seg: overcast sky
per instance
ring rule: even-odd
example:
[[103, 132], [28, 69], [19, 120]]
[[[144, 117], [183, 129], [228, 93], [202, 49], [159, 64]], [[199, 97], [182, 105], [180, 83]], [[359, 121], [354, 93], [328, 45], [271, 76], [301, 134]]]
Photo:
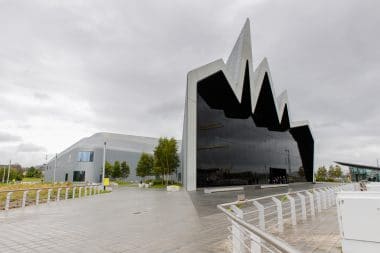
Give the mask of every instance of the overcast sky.
[[317, 166], [337, 160], [375, 164], [380, 154], [380, 1], [304, 1], [269, 1], [207, 1], [203, 0], [179, 1], [123, 1], [105, 0], [101, 1], [57, 0], [34, 1], [0, 0], [0, 164], [8, 163], [9, 159], [25, 166], [43, 163], [47, 152], [50, 157], [82, 138], [101, 131], [148, 136], [171, 136], [182, 138], [183, 111], [187, 71], [217, 59], [226, 59], [247, 17], [251, 19], [254, 67], [264, 58], [268, 58], [276, 94], [288, 89], [292, 120], [310, 120], [316, 144], [315, 162]]

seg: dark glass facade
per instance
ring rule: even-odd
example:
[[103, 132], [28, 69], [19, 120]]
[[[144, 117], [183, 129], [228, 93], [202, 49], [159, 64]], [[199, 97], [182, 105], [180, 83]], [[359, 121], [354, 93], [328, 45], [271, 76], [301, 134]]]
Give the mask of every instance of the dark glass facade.
[[[197, 83], [198, 84], [197, 113], [197, 187], [239, 185], [278, 183], [286, 183], [290, 181], [306, 181], [303, 161], [299, 149], [299, 145], [290, 130], [287, 109], [285, 108], [283, 119], [279, 122], [269, 83], [263, 85], [254, 113], [252, 113], [249, 83], [245, 81], [242, 98], [239, 102], [221, 71]], [[244, 80], [249, 80], [247, 73]]]

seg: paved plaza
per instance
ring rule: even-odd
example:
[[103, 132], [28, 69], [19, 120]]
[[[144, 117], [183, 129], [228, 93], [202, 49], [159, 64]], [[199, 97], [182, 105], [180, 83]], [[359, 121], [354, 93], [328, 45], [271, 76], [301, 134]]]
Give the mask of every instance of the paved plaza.
[[[118, 188], [113, 193], [87, 197], [82, 199], [70, 200], [13, 210], [0, 212], [0, 252], [193, 252], [227, 252], [229, 245], [227, 238], [229, 233], [227, 219], [216, 208], [217, 204], [236, 200], [237, 192], [212, 193], [207, 195], [200, 191], [189, 193], [185, 191], [173, 192], [168, 192], [160, 190], [131, 188]], [[249, 188], [245, 191], [246, 196], [250, 198], [313, 187], [318, 187], [323, 185], [300, 184], [284, 188], [260, 190]]]

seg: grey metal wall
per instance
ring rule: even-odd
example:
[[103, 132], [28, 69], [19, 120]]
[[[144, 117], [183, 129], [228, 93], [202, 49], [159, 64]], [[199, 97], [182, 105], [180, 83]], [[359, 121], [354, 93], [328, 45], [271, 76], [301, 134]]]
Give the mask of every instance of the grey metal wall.
[[[71, 182], [73, 181], [73, 171], [85, 171], [85, 182], [100, 182], [101, 178], [103, 161], [103, 149], [99, 148], [90, 149], [86, 148], [78, 148], [73, 149], [67, 153], [58, 156], [57, 161], [57, 165], [55, 174], [56, 182], [61, 182], [65, 181], [65, 174], [68, 173], [68, 181]], [[129, 181], [138, 181], [139, 179], [136, 175], [136, 167], [139, 159], [141, 155], [141, 152], [124, 151], [108, 149], [106, 151], [106, 160], [113, 164], [117, 160], [121, 162], [126, 160], [130, 167], [130, 176], [126, 179]], [[93, 162], [78, 162], [77, 159], [79, 151], [94, 151], [94, 158]], [[53, 158], [48, 164], [48, 168], [45, 171], [45, 181], [49, 182], [53, 182], [54, 166], [55, 162]]]

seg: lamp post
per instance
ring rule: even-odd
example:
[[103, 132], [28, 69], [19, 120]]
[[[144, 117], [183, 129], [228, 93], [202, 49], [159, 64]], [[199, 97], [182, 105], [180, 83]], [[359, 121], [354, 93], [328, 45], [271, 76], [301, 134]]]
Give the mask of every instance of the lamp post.
[[105, 190], [104, 180], [105, 176], [105, 171], [106, 155], [106, 144], [108, 143], [104, 142], [103, 157], [103, 161], [102, 176], [102, 181], [103, 189]]
[[291, 173], [291, 169], [290, 158], [290, 153], [289, 149], [285, 149], [285, 152], [287, 152], [288, 168], [288, 172], [290, 176]]
[[10, 159], [8, 168], [7, 181], [7, 185], [9, 182], [10, 171], [11, 165], [11, 161]]
[[55, 156], [55, 161], [53, 175], [53, 184], [55, 184], [56, 177], [56, 173], [57, 161], [57, 152]]

